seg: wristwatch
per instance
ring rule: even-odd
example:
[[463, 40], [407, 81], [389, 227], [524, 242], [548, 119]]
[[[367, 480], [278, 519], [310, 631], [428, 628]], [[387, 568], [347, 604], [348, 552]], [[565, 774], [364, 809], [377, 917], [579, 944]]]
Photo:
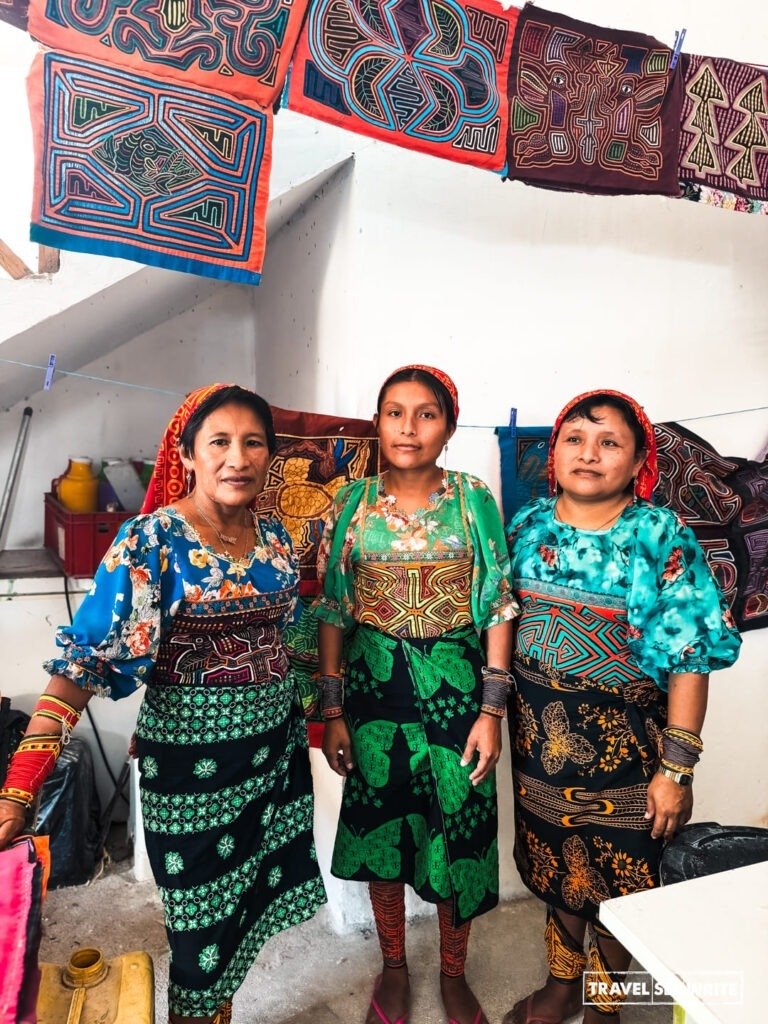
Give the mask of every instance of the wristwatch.
[[658, 771], [659, 773], [670, 779], [679, 785], [684, 786], [690, 786], [693, 781], [693, 775], [681, 772], [674, 771], [660, 764]]

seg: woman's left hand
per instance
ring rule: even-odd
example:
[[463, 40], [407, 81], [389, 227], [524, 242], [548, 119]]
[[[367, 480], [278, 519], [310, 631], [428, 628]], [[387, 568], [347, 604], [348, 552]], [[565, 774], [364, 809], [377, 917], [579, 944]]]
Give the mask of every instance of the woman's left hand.
[[656, 839], [662, 838], [667, 842], [671, 840], [679, 829], [690, 819], [693, 807], [693, 794], [690, 786], [682, 786], [658, 772], [648, 785], [646, 819], [653, 819], [651, 836]]
[[478, 757], [477, 765], [469, 777], [471, 782], [476, 786], [486, 778], [498, 762], [502, 750], [501, 727], [502, 719], [491, 715], [481, 713], [471, 729], [462, 757], [462, 765], [470, 764], [476, 752]]

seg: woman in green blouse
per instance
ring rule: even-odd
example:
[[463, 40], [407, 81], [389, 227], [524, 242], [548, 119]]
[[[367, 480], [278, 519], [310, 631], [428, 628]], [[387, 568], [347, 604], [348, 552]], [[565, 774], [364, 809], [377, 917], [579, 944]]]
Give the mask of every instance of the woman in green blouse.
[[511, 593], [503, 529], [495, 502], [484, 483], [465, 474], [441, 471], [436, 462], [455, 429], [459, 406], [454, 383], [441, 370], [415, 365], [396, 371], [385, 382], [379, 395], [375, 420], [388, 469], [379, 476], [354, 482], [339, 493], [324, 535], [320, 562], [324, 589], [314, 609], [318, 617], [323, 715], [326, 721], [324, 751], [332, 768], [346, 779], [332, 866], [335, 876], [368, 882], [383, 956], [383, 970], [374, 987], [366, 1024], [404, 1024], [409, 1014], [409, 987], [405, 953], [404, 883], [438, 907], [441, 942], [441, 992], [449, 1021], [455, 1024], [482, 1024], [486, 1019], [463, 974], [471, 919], [491, 909], [498, 901], [497, 819], [494, 768], [501, 750], [501, 727], [510, 679], [511, 620], [518, 610]]

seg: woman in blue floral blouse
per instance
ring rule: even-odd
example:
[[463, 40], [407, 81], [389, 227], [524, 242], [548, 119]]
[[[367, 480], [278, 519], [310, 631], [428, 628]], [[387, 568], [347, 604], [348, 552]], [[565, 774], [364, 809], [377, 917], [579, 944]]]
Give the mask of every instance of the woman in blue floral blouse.
[[117, 699], [146, 684], [136, 732], [147, 849], [163, 902], [171, 952], [169, 1000], [171, 1024], [223, 1024], [231, 1018], [231, 999], [267, 937], [310, 917], [325, 899], [312, 839], [313, 804], [304, 715], [290, 680], [281, 631], [293, 620], [299, 581], [288, 536], [279, 522], [249, 509], [263, 487], [275, 442], [271, 411], [257, 394], [235, 386], [213, 385], [192, 394], [173, 418], [164, 439], [142, 513], [122, 526], [71, 626], [58, 632], [59, 655], [44, 666], [53, 677], [0, 794], [0, 848], [23, 826], [24, 813], [53, 763], [65, 734], [94, 692]]
[[[526, 886], [547, 904], [546, 941], [550, 973], [544, 987], [518, 1002], [504, 1024], [558, 1024], [578, 1011], [586, 995], [585, 1024], [617, 1023], [619, 1007], [611, 981], [629, 966], [629, 954], [596, 922], [600, 901], [658, 885], [658, 862], [664, 844], [691, 815], [693, 770], [700, 754], [709, 673], [734, 663], [741, 642], [723, 597], [692, 531], [670, 510], [650, 503], [657, 473], [654, 429], [641, 408], [625, 394], [606, 390], [577, 396], [560, 414], [553, 429], [549, 461], [551, 498], [531, 502], [513, 518], [508, 531], [513, 586], [520, 605], [513, 666], [517, 690], [510, 712], [516, 826], [515, 859]], [[592, 932], [588, 957], [582, 948], [588, 923]]]

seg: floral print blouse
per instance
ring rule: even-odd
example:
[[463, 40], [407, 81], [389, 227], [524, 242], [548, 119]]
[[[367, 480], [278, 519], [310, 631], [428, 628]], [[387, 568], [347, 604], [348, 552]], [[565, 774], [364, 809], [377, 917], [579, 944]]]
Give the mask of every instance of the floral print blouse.
[[639, 500], [628, 505], [613, 528], [601, 531], [586, 531], [561, 522], [554, 516], [554, 498], [536, 500], [518, 511], [507, 528], [514, 590], [537, 590], [537, 583], [563, 589], [569, 596], [583, 592], [585, 604], [599, 604], [600, 598], [621, 599], [626, 604], [628, 648], [636, 664], [664, 690], [670, 673], [705, 673], [730, 666], [738, 657], [741, 640], [725, 600], [692, 530], [673, 511]]
[[412, 514], [402, 513], [383, 489], [380, 476], [355, 481], [340, 490], [326, 522], [318, 556], [318, 573], [324, 589], [312, 608], [319, 619], [343, 628], [355, 622], [354, 576], [356, 563], [364, 556], [394, 562], [402, 561], [471, 559], [471, 608], [474, 625], [480, 631], [518, 615], [518, 607], [512, 593], [508, 558], [500, 514], [491, 492], [481, 480], [464, 473], [446, 472], [444, 489], [435, 494], [427, 507]]
[[190, 523], [172, 506], [152, 513], [133, 517], [124, 523], [97, 570], [92, 587], [69, 626], [60, 628], [55, 639], [62, 653], [44, 664], [46, 672], [63, 675], [84, 688], [115, 699], [127, 696], [143, 683], [150, 683], [161, 639], [168, 634], [180, 605], [193, 605], [203, 614], [247, 610], [278, 598], [286, 610], [281, 627], [293, 621], [298, 596], [298, 573], [287, 532], [275, 518], [256, 516], [262, 542], [247, 558], [234, 562], [205, 545]]

